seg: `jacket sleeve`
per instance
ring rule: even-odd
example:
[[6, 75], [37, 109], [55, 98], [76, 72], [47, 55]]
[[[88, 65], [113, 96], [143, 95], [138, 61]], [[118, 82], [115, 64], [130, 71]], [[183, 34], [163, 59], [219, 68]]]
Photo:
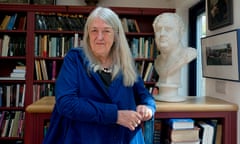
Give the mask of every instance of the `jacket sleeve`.
[[78, 64], [80, 63], [78, 62], [83, 63], [83, 59], [79, 56], [78, 52], [70, 51], [65, 57], [59, 74], [58, 75], [56, 83], [56, 106], [58, 113], [73, 120], [78, 120], [84, 122], [110, 123], [115, 123], [117, 120], [117, 106], [113, 104], [109, 103], [100, 102], [89, 99], [78, 94], [79, 88], [78, 72], [79, 73], [83, 72], [87, 73], [83, 66], [83, 64]]
[[156, 109], [155, 101], [153, 97], [145, 87], [144, 84], [144, 82], [141, 77], [138, 77], [138, 79], [136, 83], [134, 85], [134, 92], [135, 98], [137, 105], [144, 104], [142, 105], [146, 105], [152, 110], [153, 114], [155, 113]]

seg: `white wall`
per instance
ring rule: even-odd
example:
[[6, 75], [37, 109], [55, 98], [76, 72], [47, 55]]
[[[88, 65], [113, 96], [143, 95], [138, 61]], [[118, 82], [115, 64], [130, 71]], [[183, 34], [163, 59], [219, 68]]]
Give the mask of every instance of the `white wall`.
[[[240, 107], [240, 82], [225, 81], [221, 80], [221, 81], [213, 79], [206, 79], [206, 95], [211, 96], [218, 98], [220, 98], [230, 102], [238, 104], [238, 107]], [[233, 25], [228, 26], [212, 31], [207, 31], [207, 35], [211, 35], [220, 33], [235, 29], [240, 28], [240, 19], [238, 9], [239, 9], [240, 1], [238, 0], [233, 0], [233, 14], [234, 12], [233, 21]], [[219, 82], [223, 84], [219, 86], [224, 86], [225, 84], [225, 93], [220, 93], [216, 91], [216, 86], [220, 85], [219, 84]], [[240, 144], [240, 121], [239, 123], [240, 116], [240, 112], [238, 112], [238, 136], [237, 134], [238, 140], [238, 144]]]

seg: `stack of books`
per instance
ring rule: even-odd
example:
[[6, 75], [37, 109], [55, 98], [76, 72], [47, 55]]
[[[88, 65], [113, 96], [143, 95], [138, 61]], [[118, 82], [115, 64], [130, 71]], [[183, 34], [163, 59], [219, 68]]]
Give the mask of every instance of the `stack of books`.
[[20, 66], [16, 66], [8, 75], [9, 76], [4, 77], [0, 77], [0, 80], [25, 80], [26, 70], [26, 66], [24, 65]]
[[14, 70], [13, 68], [13, 70], [10, 74], [10, 77], [14, 79], [23, 79], [24, 80], [25, 79], [26, 71], [26, 67], [24, 66], [16, 66]]
[[194, 120], [192, 119], [184, 118], [174, 119], [174, 118], [168, 120], [168, 125], [166, 143], [169, 144], [200, 144], [199, 134], [200, 130], [200, 128], [194, 125]]

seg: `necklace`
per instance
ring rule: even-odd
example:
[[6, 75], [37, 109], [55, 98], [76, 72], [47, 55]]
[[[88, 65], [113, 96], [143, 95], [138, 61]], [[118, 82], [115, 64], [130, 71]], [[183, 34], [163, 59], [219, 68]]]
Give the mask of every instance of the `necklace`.
[[102, 72], [103, 71], [107, 73], [111, 73], [112, 72], [112, 68], [111, 67], [107, 68], [106, 67], [102, 68]]

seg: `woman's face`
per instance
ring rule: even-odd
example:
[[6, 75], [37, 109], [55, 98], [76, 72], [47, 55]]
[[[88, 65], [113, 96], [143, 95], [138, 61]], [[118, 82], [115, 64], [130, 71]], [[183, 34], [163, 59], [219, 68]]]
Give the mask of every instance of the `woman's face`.
[[106, 22], [99, 18], [95, 18], [90, 24], [88, 28], [90, 44], [91, 49], [94, 55], [98, 58], [106, 58], [108, 57], [112, 46], [114, 41], [114, 32], [111, 26], [106, 23]]

